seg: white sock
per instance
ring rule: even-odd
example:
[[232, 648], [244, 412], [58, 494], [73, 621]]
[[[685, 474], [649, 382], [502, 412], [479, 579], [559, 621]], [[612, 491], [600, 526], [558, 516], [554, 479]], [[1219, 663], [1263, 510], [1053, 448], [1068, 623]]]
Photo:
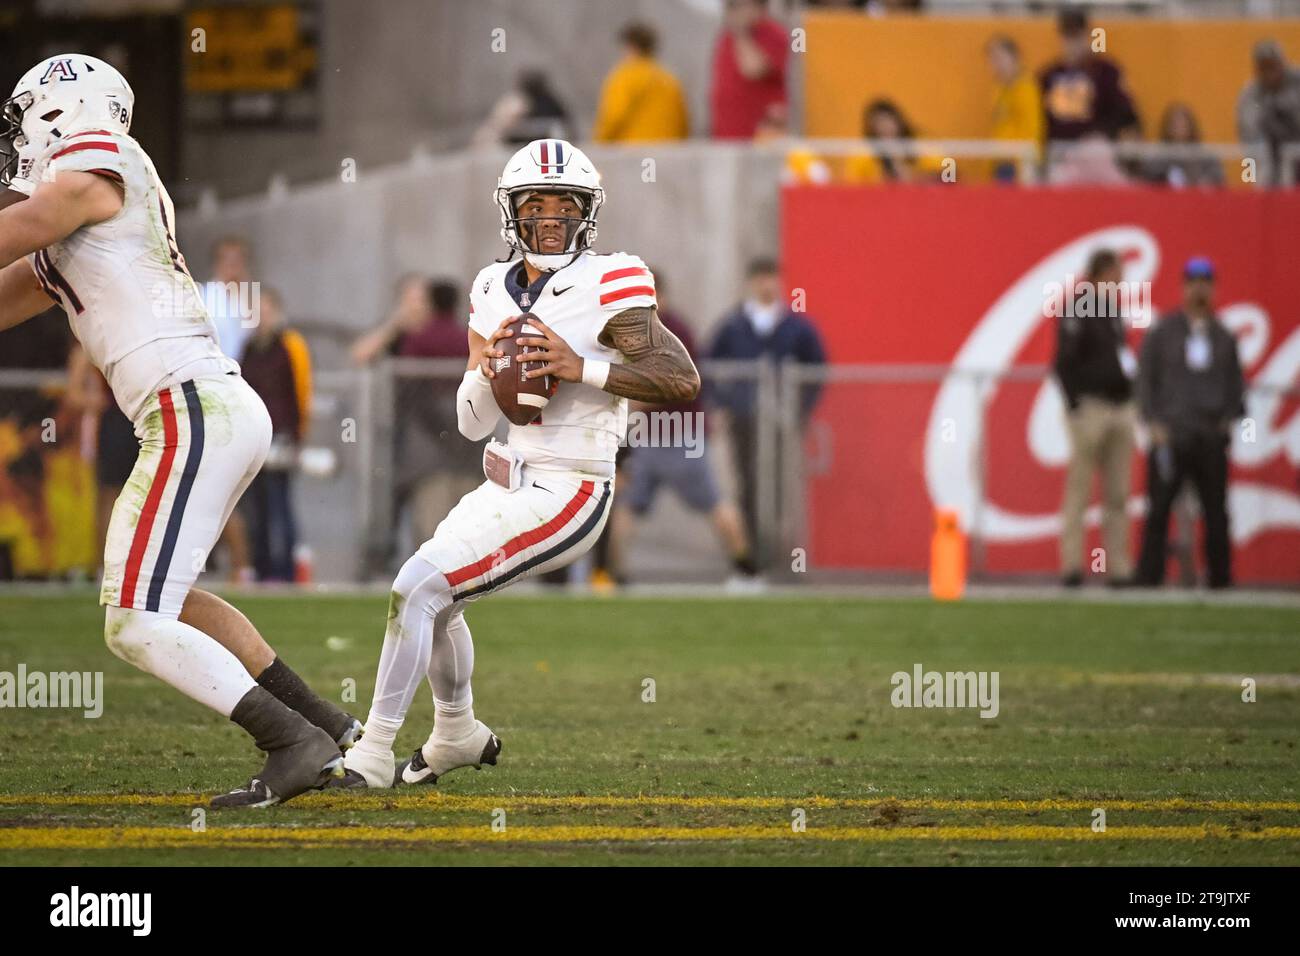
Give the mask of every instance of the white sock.
[[236, 705], [257, 683], [233, 654], [209, 635], [176, 619], [155, 612], [111, 607], [106, 608], [105, 642], [116, 656], [165, 682], [187, 696], [229, 718]]
[[366, 732], [358, 746], [373, 752], [389, 752], [428, 666], [433, 642], [434, 614], [429, 611], [449, 590], [445, 577], [435, 568], [417, 555], [408, 560], [399, 572], [393, 587], [389, 616], [377, 672], [374, 695], [366, 724]]
[[353, 749], [363, 749], [374, 752], [386, 754], [392, 751], [396, 736], [402, 725], [402, 721], [389, 718], [375, 712], [372, 708], [365, 723], [365, 733]]
[[443, 741], [458, 741], [470, 735], [475, 728], [476, 724], [471, 698], [451, 704], [438, 701], [435, 697], [435, 709], [436, 713], [433, 736]]

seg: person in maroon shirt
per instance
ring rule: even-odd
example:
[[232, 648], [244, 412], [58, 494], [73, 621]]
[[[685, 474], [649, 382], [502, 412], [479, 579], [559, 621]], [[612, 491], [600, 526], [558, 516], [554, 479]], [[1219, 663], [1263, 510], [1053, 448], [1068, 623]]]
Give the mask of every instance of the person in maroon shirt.
[[[480, 447], [461, 436], [455, 420], [456, 392], [460, 382], [460, 372], [456, 376], [430, 378], [425, 375], [398, 375], [394, 384], [395, 441], [394, 484], [397, 511], [408, 510], [413, 534], [420, 543], [428, 539], [455, 502], [482, 480]], [[355, 342], [351, 353], [356, 364], [368, 364], [385, 356], [407, 358], [450, 358], [463, 362], [466, 352], [466, 324], [460, 314], [461, 294], [455, 283], [412, 274], [399, 279], [395, 303], [385, 321]]]
[[1058, 31], [1061, 38], [1061, 56], [1046, 67], [1039, 76], [1049, 141], [1074, 141], [1099, 134], [1111, 140], [1140, 135], [1139, 118], [1119, 67], [1092, 49], [1092, 38], [1087, 14], [1082, 9], [1068, 8], [1062, 11], [1058, 20]]
[[711, 96], [712, 136], [721, 139], [752, 139], [767, 116], [783, 112], [786, 101], [785, 77], [790, 41], [789, 33], [779, 21], [767, 16], [765, 0], [727, 0], [724, 26], [715, 48]]

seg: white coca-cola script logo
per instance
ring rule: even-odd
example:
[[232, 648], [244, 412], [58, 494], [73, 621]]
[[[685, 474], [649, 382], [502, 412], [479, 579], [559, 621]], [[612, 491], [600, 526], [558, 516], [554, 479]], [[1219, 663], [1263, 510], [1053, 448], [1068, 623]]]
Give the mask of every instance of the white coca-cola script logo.
[[[925, 473], [928, 490], [934, 506], [957, 509], [967, 530], [991, 542], [1023, 542], [1057, 537], [1061, 529], [1059, 513], [1023, 513], [1001, 506], [982, 488], [979, 456], [984, 445], [984, 411], [996, 393], [1000, 375], [1007, 372], [1043, 319], [1043, 289], [1067, 274], [1080, 272], [1090, 252], [1103, 245], [1122, 252], [1125, 282], [1151, 282], [1159, 268], [1160, 252], [1154, 236], [1139, 226], [1114, 226], [1086, 234], [1040, 260], [984, 313], [958, 352], [933, 404], [925, 441]], [[1285, 400], [1281, 390], [1294, 385], [1300, 373], [1300, 328], [1290, 334], [1265, 361], [1271, 332], [1268, 314], [1254, 303], [1235, 303], [1219, 309], [1220, 317], [1237, 336], [1241, 363], [1253, 387], [1245, 401], [1253, 440], [1244, 440], [1242, 428], [1234, 432], [1231, 461], [1242, 468], [1258, 467], [1281, 454], [1293, 468], [1300, 464], [1300, 413], [1283, 422], [1277, 421]], [[1232, 537], [1239, 545], [1270, 529], [1300, 530], [1300, 497], [1291, 491], [1234, 478], [1229, 488]], [[1043, 467], [1064, 467], [1069, 454], [1062, 395], [1050, 376], [1037, 391], [1027, 423], [1026, 441], [1032, 460]], [[1130, 514], [1141, 514], [1146, 502], [1138, 495], [1129, 500]], [[1152, 321], [1151, 316], [1130, 316], [1138, 328]], [[1088, 523], [1097, 524], [1098, 508], [1089, 509]]]

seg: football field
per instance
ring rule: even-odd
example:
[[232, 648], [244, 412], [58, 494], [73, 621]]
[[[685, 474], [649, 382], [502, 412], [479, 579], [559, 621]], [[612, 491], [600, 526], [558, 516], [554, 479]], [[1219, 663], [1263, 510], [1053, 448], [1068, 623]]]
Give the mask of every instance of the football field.
[[[109, 655], [102, 641], [102, 614], [91, 591], [0, 595], [0, 672], [103, 671], [103, 715], [47, 707], [0, 709], [0, 864], [474, 865], [567, 864], [1300, 864], [1300, 612], [1293, 606], [1075, 601], [971, 601], [946, 606], [911, 598], [786, 597], [726, 598], [507, 596], [473, 605], [467, 615], [476, 642], [475, 711], [504, 741], [499, 767], [453, 771], [439, 786], [378, 792], [312, 793], [270, 811], [201, 811], [210, 795], [246, 781], [261, 757], [236, 727]], [[233, 596], [282, 656], [314, 686], [365, 718], [382, 634], [386, 598], [379, 596]], [[997, 674], [997, 717], [981, 717], [977, 707], [894, 707], [892, 674], [928, 671]], [[426, 683], [397, 744], [400, 760], [424, 739], [434, 714]], [[1246, 677], [1255, 701], [1242, 701]]]

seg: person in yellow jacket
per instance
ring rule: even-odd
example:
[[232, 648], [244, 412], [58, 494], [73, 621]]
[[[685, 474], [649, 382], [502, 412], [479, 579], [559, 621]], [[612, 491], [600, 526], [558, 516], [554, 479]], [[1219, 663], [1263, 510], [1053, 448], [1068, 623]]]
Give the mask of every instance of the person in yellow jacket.
[[592, 136], [595, 142], [626, 143], [683, 139], [690, 135], [687, 106], [680, 84], [675, 76], [654, 58], [659, 38], [653, 28], [645, 24], [631, 23], [624, 27], [619, 36], [626, 54], [605, 78]]
[[[1018, 46], [1012, 38], [1004, 34], [996, 34], [987, 41], [985, 51], [996, 84], [992, 114], [991, 138], [1006, 141], [1030, 141], [1041, 148], [1045, 133], [1045, 117], [1039, 84], [1022, 63]], [[994, 163], [994, 177], [1002, 181], [1015, 181], [1017, 177], [1016, 164], [1008, 159]]]
[[259, 581], [294, 581], [294, 550], [298, 542], [292, 504], [292, 478], [297, 469], [298, 450], [308, 431], [312, 390], [310, 356], [303, 336], [286, 326], [282, 299], [273, 289], [261, 287], [257, 327], [247, 341], [240, 361], [243, 377], [262, 399], [272, 420], [272, 440], [267, 459], [245, 494], [244, 505], [251, 513], [249, 523], [253, 542], [254, 564]]

